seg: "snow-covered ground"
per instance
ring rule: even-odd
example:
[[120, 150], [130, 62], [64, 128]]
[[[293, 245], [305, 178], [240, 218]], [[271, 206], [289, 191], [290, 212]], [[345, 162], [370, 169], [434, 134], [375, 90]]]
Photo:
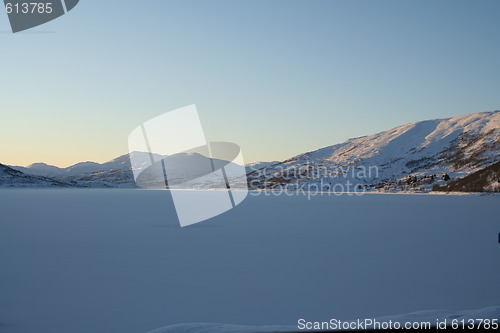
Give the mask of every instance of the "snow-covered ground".
[[[191, 323], [170, 325], [153, 330], [148, 333], [254, 333], [261, 332], [265, 333], [276, 332], [325, 331], [329, 328], [314, 328], [314, 325], [319, 325], [330, 326], [330, 330], [351, 330], [356, 328], [361, 330], [382, 329], [385, 327], [396, 329], [411, 325], [410, 328], [428, 329], [434, 327], [438, 327], [442, 328], [447, 327], [458, 329], [463, 325], [473, 327], [472, 325], [481, 326], [486, 322], [490, 330], [494, 324], [492, 318], [496, 319], [500, 318], [500, 305], [480, 309], [456, 311], [436, 310], [418, 311], [406, 314], [394, 315], [375, 318], [366, 318], [352, 320], [348, 320], [343, 324], [336, 320], [332, 321], [326, 320], [326, 325], [322, 322], [310, 322], [311, 329], [307, 329], [305, 323], [293, 326], [265, 325], [259, 326], [243, 325], [208, 323]], [[359, 321], [363, 326], [357, 326]]]
[[[202, 332], [215, 332], [214, 326], [193, 323], [220, 323], [218, 332], [238, 326], [240, 331], [257, 331], [256, 326], [273, 325], [295, 327], [300, 317], [310, 321], [326, 321], [332, 318], [347, 320], [362, 318], [378, 318], [411, 313], [399, 318], [421, 318], [499, 315], [500, 293], [500, 256], [498, 207], [500, 195], [433, 195], [367, 194], [363, 196], [316, 196], [308, 200], [302, 195], [251, 195], [238, 207], [213, 219], [185, 228], [179, 228], [169, 191], [74, 189], [1, 189], [0, 197], [0, 332], [19, 333], [101, 333], [144, 333], [167, 326], [185, 323], [190, 325], [165, 327], [156, 332], [200, 332], [199, 327], [213, 328]], [[479, 309], [477, 313], [462, 310]]]

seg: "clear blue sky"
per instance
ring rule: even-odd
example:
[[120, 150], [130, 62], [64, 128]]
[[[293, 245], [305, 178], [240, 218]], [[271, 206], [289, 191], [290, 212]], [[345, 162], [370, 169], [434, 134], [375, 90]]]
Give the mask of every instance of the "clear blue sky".
[[164, 112], [193, 103], [197, 105], [208, 139], [215, 141], [231, 141], [241, 145], [246, 161], [277, 160], [340, 142], [348, 138], [370, 134], [409, 122], [500, 109], [500, 1], [491, 0], [385, 1], [240, 1], [82, 0], [73, 11], [54, 21], [24, 33], [12, 34], [5, 13], [0, 13], [0, 120], [0, 163], [22, 165], [41, 161], [61, 166], [88, 160], [103, 162], [127, 152], [127, 138], [130, 131], [142, 122]]

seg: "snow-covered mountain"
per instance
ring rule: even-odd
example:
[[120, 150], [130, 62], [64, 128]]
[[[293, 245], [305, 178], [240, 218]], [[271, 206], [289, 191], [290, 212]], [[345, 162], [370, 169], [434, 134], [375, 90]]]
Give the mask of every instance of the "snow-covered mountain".
[[[414, 190], [430, 190], [433, 186], [442, 185], [461, 178], [487, 167], [500, 160], [500, 111], [470, 114], [447, 119], [426, 120], [397, 127], [393, 129], [368, 136], [350, 139], [342, 143], [299, 155], [282, 162], [257, 162], [246, 165], [250, 187], [257, 189], [274, 189], [282, 187], [291, 190], [297, 190], [345, 192], [361, 189], [389, 191]], [[129, 155], [125, 154], [106, 163], [84, 162], [65, 168], [60, 168], [42, 163], [36, 163], [27, 167], [11, 166], [11, 168], [20, 171], [26, 176], [35, 176], [48, 177], [64, 186], [97, 187], [136, 187], [131, 168]], [[150, 153], [140, 152], [131, 153], [148, 155], [140, 159], [149, 160]], [[1, 178], [0, 184], [4, 184], [5, 178]]]
[[[137, 187], [134, 178], [131, 166], [129, 153], [107, 162], [101, 164], [93, 162], [82, 162], [66, 168], [61, 168], [43, 163], [38, 163], [32, 164], [26, 167], [15, 166], [10, 167], [27, 175], [36, 176], [51, 177], [60, 181], [67, 186], [75, 185], [81, 187], [110, 187], [133, 188]], [[211, 166], [208, 158], [199, 154], [193, 153], [182, 153], [170, 156], [161, 156], [164, 158], [170, 158], [172, 163], [176, 168], [172, 170], [169, 181], [177, 182], [181, 182], [183, 178], [188, 179], [205, 173], [206, 165]], [[133, 152], [130, 154], [139, 155], [135, 160], [139, 160], [150, 161], [150, 154], [147, 152]], [[216, 159], [211, 159], [215, 165], [223, 165], [228, 162]], [[207, 184], [199, 184], [200, 187], [209, 188], [217, 184], [213, 183]], [[158, 180], [154, 179], [151, 181], [152, 189]], [[258, 162], [261, 167], [270, 163], [262, 162]], [[188, 166], [191, 174], [187, 174], [183, 170], [188, 170]], [[164, 185], [163, 177], [161, 180], [161, 189]], [[160, 155], [153, 154], [156, 158]]]
[[[93, 162], [81, 162], [66, 168], [61, 168], [43, 163], [38, 163], [32, 164], [26, 167], [18, 166], [11, 166], [11, 168], [22, 172], [27, 175], [51, 177], [63, 182], [67, 182], [83, 187], [136, 187], [131, 170], [129, 155], [125, 154], [108, 162], [100, 164]], [[138, 153], [141, 154], [148, 154], [146, 153]]]
[[247, 163], [245, 166], [247, 174], [248, 173], [250, 173], [256, 170], [272, 165], [280, 163], [280, 161], [275, 161], [269, 162], [259, 161], [257, 162]]
[[348, 191], [362, 188], [385, 190], [429, 190], [435, 185], [440, 185], [448, 181], [461, 178], [497, 162], [500, 158], [500, 111], [496, 111], [470, 114], [447, 119], [440, 119], [417, 122], [397, 127], [390, 130], [367, 136], [350, 139], [342, 143], [299, 155], [280, 163], [265, 167], [249, 174], [249, 183], [252, 188], [263, 189], [284, 188], [294, 190]]
[[25, 167], [17, 166], [13, 166], [11, 167], [15, 169], [27, 174], [33, 175], [44, 176], [56, 176], [60, 175], [64, 172], [61, 168], [43, 163], [35, 163]]
[[65, 181], [58, 180], [53, 178], [43, 176], [29, 175], [25, 174], [22, 172], [14, 169], [0, 163], [0, 187], [65, 187], [78, 186], [78, 184]]
[[67, 176], [96, 173], [97, 172], [107, 170], [125, 169], [130, 168], [130, 163], [128, 153], [108, 162], [101, 164], [94, 162], [86, 161], [88, 162], [81, 162], [66, 168], [61, 168], [56, 166], [48, 165], [44, 163], [35, 163], [26, 167], [18, 166], [10, 166], [13, 168], [22, 172], [33, 175], [54, 176]]

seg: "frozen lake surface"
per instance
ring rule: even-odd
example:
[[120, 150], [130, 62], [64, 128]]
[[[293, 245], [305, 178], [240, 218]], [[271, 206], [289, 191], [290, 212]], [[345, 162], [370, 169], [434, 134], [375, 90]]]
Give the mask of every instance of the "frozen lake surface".
[[181, 323], [211, 322], [250, 325], [296, 325], [299, 318], [315, 321], [368, 318], [434, 309], [463, 310], [500, 305], [499, 196], [382, 195], [370, 194], [363, 196], [317, 196], [308, 200], [303, 196], [250, 196], [239, 206], [223, 215], [190, 227], [180, 228], [168, 191], [66, 189], [60, 190], [2, 189], [0, 196], [0, 332], [19, 333], [110, 333], [144, 333], [163, 326]]

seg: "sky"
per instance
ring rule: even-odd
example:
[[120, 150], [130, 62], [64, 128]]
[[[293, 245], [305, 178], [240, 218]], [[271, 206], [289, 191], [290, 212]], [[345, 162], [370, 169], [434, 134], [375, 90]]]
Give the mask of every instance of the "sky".
[[0, 11], [0, 164], [23, 165], [39, 162], [65, 167], [83, 161], [105, 162], [128, 152], [127, 139], [130, 132], [142, 123], [162, 113], [195, 103], [208, 141], [231, 141], [240, 145], [246, 162], [279, 160], [341, 142], [349, 138], [372, 134], [411, 122], [500, 109], [500, 1], [428, 0], [360, 1], [276, 0], [254, 1], [82, 0], [71, 12], [53, 21], [25, 32], [12, 34], [6, 14]]

